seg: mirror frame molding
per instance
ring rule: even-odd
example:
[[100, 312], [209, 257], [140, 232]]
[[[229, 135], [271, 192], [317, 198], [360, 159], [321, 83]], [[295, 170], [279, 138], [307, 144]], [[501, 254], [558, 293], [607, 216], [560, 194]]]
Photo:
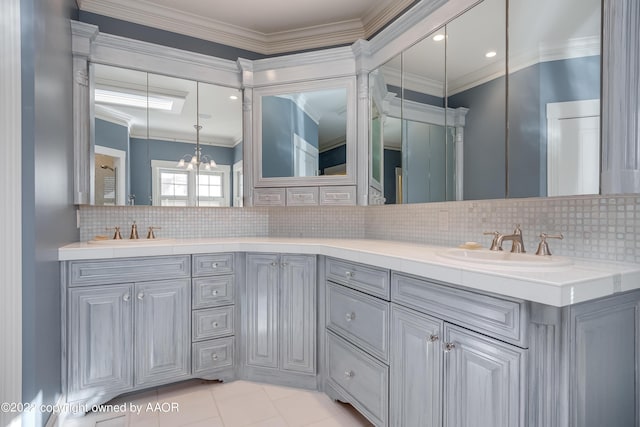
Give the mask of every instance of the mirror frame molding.
[[[356, 185], [356, 168], [356, 81], [355, 77], [340, 78], [292, 83], [258, 88], [254, 89], [253, 131], [255, 146], [253, 159], [254, 187], [280, 187], [303, 186], [332, 185]], [[347, 116], [346, 125], [346, 175], [335, 175], [327, 176], [323, 175], [310, 177], [262, 177], [262, 101], [262, 97], [284, 94], [323, 90], [324, 89], [346, 89], [346, 112]]]

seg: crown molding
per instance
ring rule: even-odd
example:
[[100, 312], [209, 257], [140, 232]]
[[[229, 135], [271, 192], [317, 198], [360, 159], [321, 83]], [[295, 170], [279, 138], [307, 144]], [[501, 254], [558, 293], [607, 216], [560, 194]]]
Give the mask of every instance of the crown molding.
[[[373, 9], [362, 19], [356, 19], [280, 32], [264, 33], [237, 26], [165, 6], [154, 4], [146, 0], [138, 0], [134, 2], [127, 0], [77, 0], [81, 10], [206, 40], [266, 55], [270, 55], [337, 45], [350, 44], [359, 39], [369, 37], [393, 19], [411, 4], [412, 0], [395, 1], [390, 4]], [[447, 0], [435, 0], [441, 2]]]

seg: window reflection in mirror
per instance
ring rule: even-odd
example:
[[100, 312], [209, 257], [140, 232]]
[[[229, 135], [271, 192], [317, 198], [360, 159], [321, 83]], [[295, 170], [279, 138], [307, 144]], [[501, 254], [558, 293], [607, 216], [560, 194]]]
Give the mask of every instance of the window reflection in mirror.
[[347, 158], [347, 88], [336, 88], [265, 96], [261, 96], [262, 124], [262, 178], [311, 177], [325, 175], [345, 175]]
[[100, 166], [107, 161], [96, 154], [121, 152], [126, 166], [121, 171], [122, 178], [116, 179], [116, 204], [130, 204], [164, 206], [230, 206], [232, 202], [233, 180], [230, 172], [233, 165], [242, 161], [242, 121], [241, 92], [236, 89], [160, 75], [101, 65], [93, 65], [95, 83], [94, 98], [95, 120], [95, 204], [110, 204], [107, 191], [98, 187], [99, 173], [112, 171]]

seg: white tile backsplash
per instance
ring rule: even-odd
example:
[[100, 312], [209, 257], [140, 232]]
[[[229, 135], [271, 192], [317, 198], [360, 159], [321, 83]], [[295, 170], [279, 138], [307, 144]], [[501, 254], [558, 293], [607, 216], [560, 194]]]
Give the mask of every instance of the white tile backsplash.
[[549, 240], [553, 254], [640, 263], [640, 195], [618, 195], [452, 202], [406, 205], [368, 206], [333, 206], [246, 208], [182, 208], [132, 207], [101, 207], [81, 206], [80, 211], [81, 240], [88, 240], [99, 234], [107, 235], [106, 227], [121, 226], [123, 237], [127, 239], [132, 221], [138, 222], [140, 236], [145, 237], [148, 226], [159, 226], [157, 237], [182, 238], [251, 236], [296, 237], [364, 238], [405, 241], [448, 246], [454, 246], [467, 241], [478, 241], [487, 247], [492, 237], [481, 234], [486, 231], [512, 232], [515, 223], [520, 223], [527, 252], [535, 253], [541, 232], [564, 234], [564, 240]]

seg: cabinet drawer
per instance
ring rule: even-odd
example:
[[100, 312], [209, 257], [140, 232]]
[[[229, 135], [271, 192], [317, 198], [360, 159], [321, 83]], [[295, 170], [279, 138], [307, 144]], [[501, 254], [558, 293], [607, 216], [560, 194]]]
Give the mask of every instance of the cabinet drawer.
[[234, 258], [232, 253], [221, 253], [219, 254], [213, 254], [193, 255], [193, 276], [196, 277], [203, 276], [228, 274], [233, 273], [233, 260]]
[[356, 205], [356, 186], [333, 186], [331, 187], [320, 187], [319, 194], [321, 205]]
[[226, 337], [207, 341], [192, 343], [192, 359], [193, 373], [195, 376], [206, 373], [210, 371], [233, 366], [234, 354], [234, 337]]
[[393, 272], [392, 277], [392, 301], [407, 306], [434, 316], [499, 339], [522, 346], [526, 346], [525, 340], [526, 334], [522, 322], [525, 317], [524, 312], [526, 308], [524, 302], [509, 300], [476, 293]]
[[162, 256], [143, 258], [125, 258], [94, 261], [69, 261], [70, 286], [80, 286], [148, 281], [170, 279], [186, 278], [190, 277], [190, 255], [184, 256]]
[[192, 279], [192, 308], [195, 309], [214, 307], [224, 305], [229, 305], [234, 303], [234, 275], [227, 275], [225, 276], [219, 276], [199, 278]]
[[328, 331], [326, 340], [327, 362], [327, 372], [329, 379], [329, 384], [335, 388], [352, 404], [376, 425], [387, 426], [388, 410], [388, 367], [335, 335]]
[[292, 188], [286, 188], [286, 202], [287, 206], [297, 206], [318, 205], [318, 201], [319, 193], [318, 187], [296, 187]]
[[329, 283], [327, 287], [327, 327], [338, 334], [351, 341], [370, 353], [386, 362], [389, 354], [389, 303], [346, 288], [342, 286]]
[[193, 341], [197, 341], [230, 335], [234, 334], [234, 306], [200, 310], [193, 311], [192, 316], [192, 337]]
[[390, 291], [389, 290], [389, 271], [356, 263], [327, 258], [326, 265], [326, 271], [327, 279], [364, 292], [389, 300]]
[[285, 188], [255, 188], [253, 192], [253, 202], [254, 206], [285, 206], [286, 202], [285, 193]]

